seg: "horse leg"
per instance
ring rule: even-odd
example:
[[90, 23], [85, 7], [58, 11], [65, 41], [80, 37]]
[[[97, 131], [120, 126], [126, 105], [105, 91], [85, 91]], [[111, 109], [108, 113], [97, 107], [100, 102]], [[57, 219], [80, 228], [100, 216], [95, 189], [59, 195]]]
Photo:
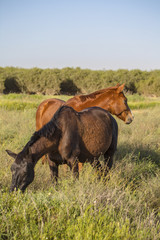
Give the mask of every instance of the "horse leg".
[[81, 171], [83, 166], [83, 163], [78, 163], [79, 169], [79, 171]]
[[45, 165], [43, 164], [47, 163], [48, 159], [48, 155], [44, 155], [43, 157], [42, 155], [42, 164]]
[[107, 149], [109, 150], [104, 154], [105, 167], [104, 168], [104, 174], [107, 175], [107, 174], [112, 167], [113, 163], [113, 158], [115, 151], [111, 148]]
[[101, 178], [102, 172], [102, 167], [100, 161], [96, 159], [93, 159], [95, 160], [91, 163], [92, 167], [96, 169], [98, 174], [98, 178]]
[[99, 160], [95, 159], [94, 160], [91, 165], [94, 166], [92, 167], [97, 169], [97, 171], [101, 171], [101, 165]]
[[[82, 171], [83, 163], [78, 163], [78, 166], [79, 172]], [[65, 163], [63, 167], [64, 171], [65, 175], [66, 175], [68, 168], [68, 167]]]
[[58, 164], [53, 161], [55, 160], [51, 160], [49, 156], [48, 158], [48, 161], [50, 169], [51, 179], [53, 183], [57, 183], [58, 177]]
[[113, 157], [117, 149], [117, 145], [118, 131], [118, 126], [116, 122], [114, 122], [113, 129], [112, 141], [110, 146], [109, 148], [104, 155], [105, 167], [105, 172], [104, 170], [105, 176], [111, 168], [113, 164]]
[[67, 165], [71, 168], [69, 169], [73, 172], [73, 176], [76, 178], [79, 178], [79, 170], [78, 163], [78, 159], [74, 157], [70, 157], [72, 158], [67, 159]]

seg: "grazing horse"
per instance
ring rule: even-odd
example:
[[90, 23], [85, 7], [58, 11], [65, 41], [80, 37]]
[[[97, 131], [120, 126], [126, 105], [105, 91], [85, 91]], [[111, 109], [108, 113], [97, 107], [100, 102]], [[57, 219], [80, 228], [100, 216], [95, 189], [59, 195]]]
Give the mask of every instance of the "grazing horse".
[[[76, 111], [80, 111], [86, 108], [96, 106], [100, 107], [108, 111], [122, 120], [127, 124], [130, 124], [133, 120], [133, 116], [129, 107], [127, 103], [127, 99], [124, 94], [123, 92], [124, 86], [124, 84], [120, 86], [118, 84], [117, 86], [104, 89], [97, 91], [87, 95], [82, 95], [76, 96], [70, 99], [66, 102], [63, 101], [58, 99], [48, 99], [43, 101], [39, 106], [36, 113], [36, 130], [38, 130], [48, 122], [50, 121], [53, 115], [57, 110], [57, 109], [63, 105], [65, 105], [73, 107]], [[52, 160], [51, 162], [48, 158], [48, 163], [52, 165]], [[45, 160], [43, 157], [42, 164], [43, 162], [44, 164]]]
[[79, 173], [78, 168], [78, 161], [82, 163], [87, 161], [94, 165], [98, 169], [102, 167], [98, 159], [100, 155], [104, 154], [104, 159], [105, 165], [104, 169], [105, 173], [112, 167], [113, 160], [113, 156], [117, 148], [118, 126], [116, 121], [109, 112], [98, 107], [94, 107], [86, 109], [80, 112], [75, 111], [74, 109], [68, 106], [63, 106], [57, 110], [57, 111], [51, 120], [38, 131], [35, 132], [29, 141], [20, 153], [16, 154], [8, 150], [6, 150], [8, 154], [14, 158], [15, 160], [11, 167], [12, 175], [12, 182], [10, 190], [12, 191], [19, 188], [24, 191], [29, 184], [34, 180], [34, 168], [38, 160], [45, 154], [49, 154], [52, 164], [51, 170], [53, 179], [57, 180], [58, 176], [58, 166], [61, 164], [67, 164], [73, 172], [74, 176], [78, 177]]

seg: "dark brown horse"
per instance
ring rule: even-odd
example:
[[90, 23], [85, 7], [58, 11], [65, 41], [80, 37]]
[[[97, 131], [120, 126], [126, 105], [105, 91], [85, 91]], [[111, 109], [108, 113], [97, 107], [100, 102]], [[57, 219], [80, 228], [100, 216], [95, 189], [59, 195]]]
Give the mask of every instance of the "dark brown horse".
[[66, 106], [62, 106], [55, 114], [49, 123], [45, 125], [38, 131], [34, 133], [30, 140], [19, 154], [16, 154], [8, 150], [6, 152], [16, 160], [11, 167], [12, 175], [12, 182], [10, 190], [12, 191], [19, 188], [24, 191], [29, 184], [34, 180], [34, 168], [37, 162], [43, 155], [48, 153], [52, 162], [51, 170], [53, 179], [57, 180], [58, 174], [58, 166], [61, 164], [67, 164], [73, 172], [75, 176], [78, 176], [78, 161], [83, 162], [88, 161], [99, 169], [101, 166], [98, 160], [99, 157], [102, 153], [104, 155], [105, 169], [104, 168], [105, 174], [111, 168], [113, 161], [113, 156], [117, 147], [118, 127], [114, 118], [105, 110], [98, 107], [89, 108], [79, 112], [75, 111], [73, 108]]
[[[96, 106], [100, 107], [108, 111], [122, 120], [127, 124], [130, 124], [133, 120], [133, 116], [131, 111], [127, 103], [127, 99], [124, 94], [123, 92], [124, 86], [124, 84], [120, 86], [118, 84], [117, 86], [104, 89], [97, 91], [87, 95], [82, 95], [76, 96], [70, 99], [66, 102], [63, 101], [58, 99], [48, 99], [42, 102], [39, 106], [36, 113], [36, 130], [38, 130], [48, 122], [49, 122], [53, 115], [57, 110], [57, 109], [63, 105], [67, 105], [73, 107], [76, 111], [80, 111], [86, 108]], [[50, 164], [50, 160], [48, 159], [49, 164]], [[44, 163], [44, 158], [42, 162]]]

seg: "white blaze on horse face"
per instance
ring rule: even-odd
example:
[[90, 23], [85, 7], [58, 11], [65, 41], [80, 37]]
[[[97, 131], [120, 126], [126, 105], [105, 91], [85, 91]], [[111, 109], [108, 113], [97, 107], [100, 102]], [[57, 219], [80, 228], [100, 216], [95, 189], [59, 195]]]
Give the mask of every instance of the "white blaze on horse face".
[[134, 115], [132, 114], [131, 109], [130, 111], [126, 118], [125, 122], [126, 124], [130, 124], [133, 120], [134, 119]]
[[133, 120], [134, 118], [134, 116], [131, 110], [130, 110]]
[[130, 108], [130, 117], [132, 121], [134, 120], [134, 116]]

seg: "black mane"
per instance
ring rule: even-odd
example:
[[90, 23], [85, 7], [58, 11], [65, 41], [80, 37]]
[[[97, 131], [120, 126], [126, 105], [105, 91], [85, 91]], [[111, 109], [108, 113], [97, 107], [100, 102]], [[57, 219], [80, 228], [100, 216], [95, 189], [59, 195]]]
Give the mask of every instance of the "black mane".
[[57, 119], [59, 114], [63, 109], [68, 108], [72, 108], [68, 106], [63, 106], [59, 108], [53, 116], [52, 119], [39, 130], [34, 132], [34, 133], [27, 144], [26, 145], [25, 147], [29, 147], [33, 145], [38, 139], [42, 137], [46, 137], [47, 139], [52, 140], [54, 133], [56, 128], [58, 128]]

